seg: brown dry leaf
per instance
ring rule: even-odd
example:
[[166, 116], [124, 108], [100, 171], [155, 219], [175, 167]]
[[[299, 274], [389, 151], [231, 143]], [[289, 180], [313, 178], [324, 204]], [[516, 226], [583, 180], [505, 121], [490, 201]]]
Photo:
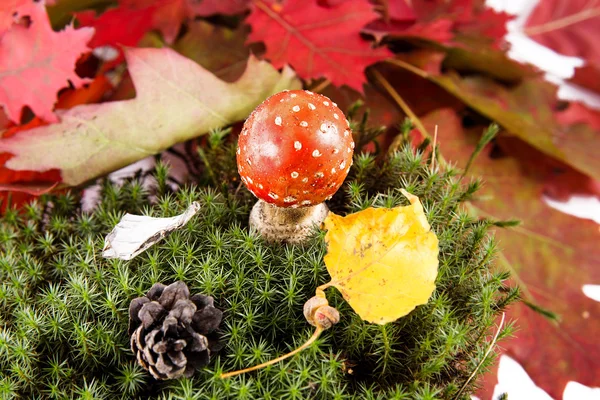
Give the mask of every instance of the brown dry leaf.
[[402, 190], [403, 194], [409, 199], [411, 205], [392, 209], [372, 208], [343, 217], [330, 213], [324, 223], [324, 228], [328, 230], [325, 239], [328, 246], [328, 252], [324, 260], [332, 279], [330, 283], [322, 287], [334, 286], [340, 290], [344, 298], [363, 319], [371, 323], [384, 324], [395, 320], [407, 314], [417, 306], [426, 303], [435, 289], [438, 265], [438, 238], [431, 230], [418, 197]]

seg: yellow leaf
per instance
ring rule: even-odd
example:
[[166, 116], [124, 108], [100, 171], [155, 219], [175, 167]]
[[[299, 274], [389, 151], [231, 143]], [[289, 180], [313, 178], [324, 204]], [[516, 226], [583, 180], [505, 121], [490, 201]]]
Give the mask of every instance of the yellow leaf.
[[438, 265], [438, 239], [431, 230], [418, 197], [402, 190], [403, 194], [409, 199], [411, 205], [392, 209], [372, 208], [343, 217], [330, 213], [323, 225], [328, 231], [325, 238], [328, 246], [328, 252], [324, 260], [332, 279], [330, 283], [321, 288], [335, 286], [361, 318], [369, 322], [383, 324], [393, 321], [407, 314], [417, 306], [426, 303], [434, 291]]

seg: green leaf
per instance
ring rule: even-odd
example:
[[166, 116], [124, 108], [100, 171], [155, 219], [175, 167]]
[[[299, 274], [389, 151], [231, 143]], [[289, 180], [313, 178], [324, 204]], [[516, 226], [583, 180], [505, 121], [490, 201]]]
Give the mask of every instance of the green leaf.
[[301, 85], [292, 70], [286, 67], [280, 73], [267, 62], [250, 57], [246, 70], [239, 80], [232, 83], [224, 82], [197, 64], [170, 49], [132, 49], [126, 49], [127, 62], [137, 93], [135, 99], [98, 104], [78, 106], [61, 114], [61, 122], [23, 132], [0, 142], [0, 151], [15, 154], [6, 164], [8, 169], [41, 171], [55, 168], [61, 170], [63, 182], [69, 185], [77, 185], [159, 152], [175, 144], [246, 118], [251, 111], [267, 97], [285, 89], [298, 89]]

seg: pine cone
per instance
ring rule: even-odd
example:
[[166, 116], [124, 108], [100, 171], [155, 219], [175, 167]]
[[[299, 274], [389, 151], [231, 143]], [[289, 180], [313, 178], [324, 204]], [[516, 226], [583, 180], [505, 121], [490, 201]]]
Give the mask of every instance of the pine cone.
[[214, 307], [213, 297], [198, 294], [191, 297], [187, 285], [181, 280], [168, 286], [158, 283], [153, 285], [145, 297], [136, 298], [130, 303], [129, 312], [130, 317], [129, 330], [131, 337], [131, 348], [141, 366], [147, 370], [157, 379], [175, 379], [183, 376], [190, 377], [194, 374], [195, 370], [208, 364], [211, 352], [216, 350], [216, 341], [212, 334], [218, 327], [222, 318], [222, 312]]

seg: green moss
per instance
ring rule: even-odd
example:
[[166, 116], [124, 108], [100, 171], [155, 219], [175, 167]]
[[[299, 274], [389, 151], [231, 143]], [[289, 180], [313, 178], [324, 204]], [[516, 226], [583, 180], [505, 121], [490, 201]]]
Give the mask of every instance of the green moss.
[[[220, 373], [261, 363], [297, 347], [313, 333], [302, 314], [302, 305], [328, 277], [322, 259], [326, 251], [322, 233], [317, 232], [308, 244], [301, 246], [268, 245], [247, 228], [247, 216], [255, 199], [240, 185], [235, 168], [235, 147], [222, 132], [213, 133], [201, 152], [196, 184], [171, 192], [166, 165], [157, 166], [155, 187], [147, 192], [135, 178], [118, 187], [106, 181], [102, 186], [101, 203], [92, 214], [81, 213], [77, 195], [45, 197], [22, 212], [8, 211], [0, 222], [0, 391], [3, 398], [107, 399], [157, 397], [167, 399], [419, 399], [454, 399], [486, 353], [496, 317], [519, 293], [504, 286], [507, 274], [491, 272], [496, 247], [487, 230], [494, 222], [471, 218], [459, 205], [473, 196], [480, 183], [460, 183], [453, 169], [432, 173], [427, 160], [407, 147], [382, 161], [368, 155], [357, 155], [347, 182], [329, 204], [336, 213], [354, 212], [370, 206], [389, 207], [407, 203], [397, 189], [403, 187], [421, 198], [432, 226], [440, 240], [440, 265], [437, 287], [429, 303], [393, 323], [382, 326], [364, 323], [332, 288], [328, 292], [330, 303], [341, 311], [342, 322], [323, 334], [313, 346], [288, 360], [262, 370], [226, 380], [217, 378]], [[225, 314], [220, 333], [224, 348], [204, 370], [191, 379], [158, 383], [137, 365], [129, 348], [127, 307], [132, 298], [142, 295], [156, 282], [169, 283], [183, 279], [193, 291], [211, 295]], [[201, 202], [203, 209], [189, 224], [130, 262], [101, 258], [103, 239], [126, 211], [161, 217], [179, 214], [194, 199]], [[476, 383], [473, 379], [459, 397], [466, 399]], [[489, 357], [476, 373], [481, 374], [492, 361]], [[501, 337], [511, 333], [510, 324], [501, 331]]]

